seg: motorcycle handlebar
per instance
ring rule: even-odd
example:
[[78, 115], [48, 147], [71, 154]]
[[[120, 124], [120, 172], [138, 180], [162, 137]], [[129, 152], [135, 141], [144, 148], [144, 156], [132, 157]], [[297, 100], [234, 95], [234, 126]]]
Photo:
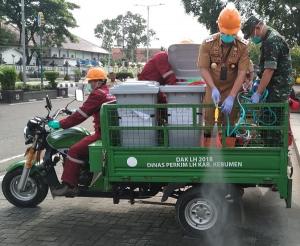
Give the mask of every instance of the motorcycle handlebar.
[[52, 119], [56, 119], [58, 116], [59, 115], [62, 113], [65, 113], [66, 115], [70, 115], [74, 113], [74, 111], [72, 110], [70, 110], [66, 108], [61, 108], [63, 109], [58, 109], [51, 118]]
[[51, 118], [52, 119], [56, 119], [59, 114], [64, 110], [62, 109], [58, 109]]
[[73, 112], [72, 111], [68, 109], [65, 109], [62, 111], [68, 115], [71, 115]]

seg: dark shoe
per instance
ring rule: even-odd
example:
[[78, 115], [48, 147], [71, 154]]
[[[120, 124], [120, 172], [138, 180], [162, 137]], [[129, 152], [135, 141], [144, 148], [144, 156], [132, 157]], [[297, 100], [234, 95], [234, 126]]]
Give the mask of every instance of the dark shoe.
[[277, 192], [278, 190], [277, 186], [276, 185], [272, 185], [271, 189], [273, 192]]
[[61, 186], [55, 189], [51, 192], [53, 196], [71, 196], [71, 197], [76, 195], [78, 191], [77, 187], [72, 187], [69, 185], [65, 183], [64, 182]]

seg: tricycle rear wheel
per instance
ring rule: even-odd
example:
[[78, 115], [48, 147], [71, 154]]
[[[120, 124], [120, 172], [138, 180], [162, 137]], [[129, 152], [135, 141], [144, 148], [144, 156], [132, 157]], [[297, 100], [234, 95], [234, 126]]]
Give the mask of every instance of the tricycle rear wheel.
[[228, 205], [223, 192], [216, 187], [208, 185], [200, 186], [193, 187], [188, 190], [181, 195], [180, 196], [176, 204], [176, 215], [178, 223], [186, 234], [193, 237], [213, 236], [219, 234], [223, 226], [226, 219], [225, 217], [227, 213]]

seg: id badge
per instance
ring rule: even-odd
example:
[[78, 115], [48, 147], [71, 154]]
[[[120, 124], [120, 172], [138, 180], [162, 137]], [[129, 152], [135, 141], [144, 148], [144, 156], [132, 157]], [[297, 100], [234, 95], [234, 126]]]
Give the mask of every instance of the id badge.
[[227, 67], [224, 65], [221, 66], [220, 76], [220, 80], [224, 80], [223, 81], [227, 79]]

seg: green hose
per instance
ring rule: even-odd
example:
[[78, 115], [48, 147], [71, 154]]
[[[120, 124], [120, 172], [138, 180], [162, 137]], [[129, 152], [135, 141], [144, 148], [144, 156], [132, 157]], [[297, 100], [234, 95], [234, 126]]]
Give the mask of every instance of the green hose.
[[[243, 105], [241, 104], [240, 99], [240, 98], [244, 99], [247, 103], [251, 102], [251, 98], [250, 95], [246, 96], [243, 96], [242, 93], [244, 92], [240, 92], [237, 97], [237, 101], [239, 105], [241, 113], [238, 121], [234, 128], [230, 131], [230, 124], [229, 115], [226, 116], [227, 124], [226, 134], [228, 137], [233, 135], [234, 133], [235, 135], [239, 134], [238, 127], [239, 129], [240, 125], [252, 125], [246, 123], [246, 111]], [[269, 111], [272, 117], [273, 115], [274, 119], [271, 123], [269, 123], [263, 122], [257, 115], [255, 111], [252, 112], [252, 115], [254, 122], [259, 123], [263, 125], [273, 125], [276, 123], [277, 119], [277, 117], [274, 111], [269, 107], [268, 106], [265, 110]], [[267, 97], [269, 93], [268, 90], [265, 90], [262, 96], [261, 101], [261, 102], [265, 102]]]

